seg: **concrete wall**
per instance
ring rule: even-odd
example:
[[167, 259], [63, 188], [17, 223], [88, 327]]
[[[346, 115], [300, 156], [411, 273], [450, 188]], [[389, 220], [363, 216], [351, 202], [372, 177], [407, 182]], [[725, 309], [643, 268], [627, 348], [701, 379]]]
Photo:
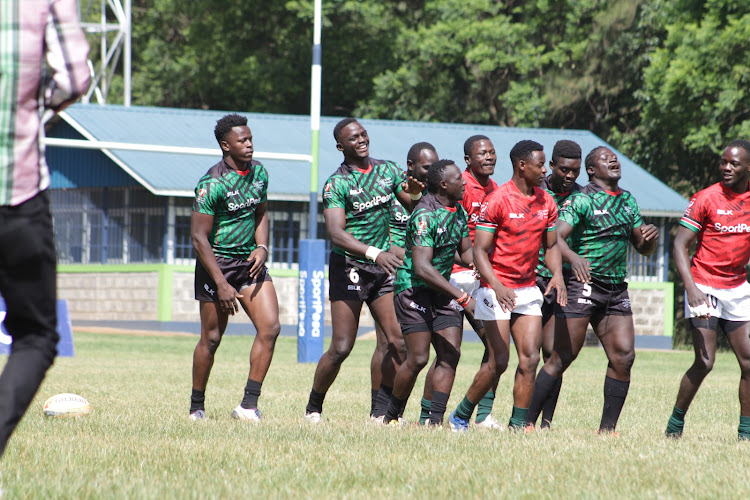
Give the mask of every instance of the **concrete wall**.
[[[67, 300], [72, 322], [78, 320], [93, 321], [155, 321], [169, 319], [182, 322], [199, 322], [198, 306], [194, 298], [192, 272], [176, 270], [168, 275], [155, 270], [139, 272], [58, 272], [58, 297]], [[671, 335], [674, 319], [672, 283], [652, 283], [632, 282], [629, 288], [634, 317], [636, 335]], [[279, 298], [280, 320], [282, 324], [293, 325], [297, 323], [297, 299], [298, 279], [294, 277], [277, 277], [273, 281]], [[373, 327], [373, 320], [368, 308], [364, 305], [360, 321], [362, 327]], [[325, 301], [325, 323], [330, 325], [330, 302]], [[160, 289], [172, 297], [159, 300]]]

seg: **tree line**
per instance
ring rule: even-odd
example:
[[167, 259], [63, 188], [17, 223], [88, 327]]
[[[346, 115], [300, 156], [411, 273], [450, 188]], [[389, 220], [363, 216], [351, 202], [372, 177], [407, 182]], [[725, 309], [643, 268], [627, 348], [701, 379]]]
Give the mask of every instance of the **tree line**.
[[[685, 196], [716, 181], [717, 154], [730, 139], [750, 137], [750, 2], [739, 0], [413, 0], [392, 1], [323, 0], [323, 82], [322, 111], [324, 115], [591, 130]], [[133, 0], [133, 104], [142, 105], [298, 114], [309, 114], [313, 1], [207, 0]]]

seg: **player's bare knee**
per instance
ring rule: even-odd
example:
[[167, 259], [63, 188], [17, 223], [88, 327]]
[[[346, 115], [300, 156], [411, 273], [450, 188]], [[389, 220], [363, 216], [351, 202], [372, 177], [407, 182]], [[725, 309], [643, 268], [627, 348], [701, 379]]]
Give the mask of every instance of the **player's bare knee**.
[[349, 355], [353, 346], [348, 344], [343, 344], [337, 345], [331, 344], [331, 345], [328, 351], [331, 362], [335, 365], [340, 365]]
[[703, 377], [712, 371], [714, 364], [715, 356], [697, 356], [693, 364], [692, 368], [693, 372]]
[[210, 354], [214, 355], [218, 348], [221, 342], [221, 336], [205, 336], [201, 341]]
[[564, 351], [558, 353], [558, 357], [556, 358], [556, 362], [561, 372], [568, 368], [577, 357], [577, 353], [570, 351]]
[[422, 370], [427, 364], [429, 360], [429, 351], [425, 352], [416, 352], [410, 353], [406, 360], [407, 363], [414, 372], [418, 372]]
[[519, 358], [519, 363], [518, 368], [524, 373], [535, 373], [540, 360], [540, 357], [538, 351], [536, 352], [526, 353]]

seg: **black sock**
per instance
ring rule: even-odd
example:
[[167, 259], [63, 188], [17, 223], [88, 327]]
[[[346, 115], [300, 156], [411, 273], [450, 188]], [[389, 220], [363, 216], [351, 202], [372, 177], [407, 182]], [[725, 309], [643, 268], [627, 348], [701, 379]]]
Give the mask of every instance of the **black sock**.
[[244, 393], [243, 399], [241, 403], [241, 407], [247, 409], [257, 409], [257, 405], [258, 399], [261, 393], [262, 382], [258, 382], [248, 379]]
[[433, 391], [433, 393], [429, 419], [430, 425], [442, 425], [449, 397], [449, 394], [437, 391]]
[[391, 395], [388, 408], [385, 414], [384, 422], [387, 423], [393, 420], [397, 420], [402, 413], [404, 408], [406, 404], [406, 400], [399, 399], [395, 395]]
[[323, 402], [325, 398], [325, 393], [319, 393], [313, 390], [311, 390], [308, 403], [306, 409], [306, 414], [313, 413], [322, 413]]
[[542, 412], [542, 421], [540, 425], [541, 428], [549, 428], [553, 418], [560, 392], [562, 381], [562, 375], [561, 377], [556, 378], [554, 387], [543, 407]]
[[604, 385], [604, 404], [600, 426], [600, 431], [613, 432], [616, 426], [626, 398], [628, 393], [630, 382], [623, 382], [610, 377], [606, 377]]
[[190, 409], [191, 414], [199, 410], [205, 410], [204, 404], [205, 398], [205, 391], [200, 391], [192, 388], [191, 398]]
[[537, 375], [532, 398], [526, 417], [526, 424], [535, 425], [541, 411], [545, 405], [555, 387], [556, 381], [558, 377], [554, 377], [548, 374], [542, 367]]
[[381, 384], [376, 397], [376, 403], [371, 416], [378, 417], [384, 416], [387, 410], [390, 403], [392, 392], [392, 388]]
[[373, 416], [375, 412], [375, 410], [377, 403], [377, 396], [379, 391], [377, 390], [371, 390], [371, 408], [370, 415]]

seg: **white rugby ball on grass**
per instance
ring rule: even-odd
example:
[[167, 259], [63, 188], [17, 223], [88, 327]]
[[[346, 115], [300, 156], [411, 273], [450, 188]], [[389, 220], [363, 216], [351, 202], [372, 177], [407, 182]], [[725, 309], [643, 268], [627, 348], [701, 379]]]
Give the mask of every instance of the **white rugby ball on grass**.
[[43, 409], [44, 416], [55, 417], [80, 417], [90, 414], [92, 410], [90, 403], [84, 397], [74, 394], [68, 393], [64, 393], [50, 397], [45, 403]]

